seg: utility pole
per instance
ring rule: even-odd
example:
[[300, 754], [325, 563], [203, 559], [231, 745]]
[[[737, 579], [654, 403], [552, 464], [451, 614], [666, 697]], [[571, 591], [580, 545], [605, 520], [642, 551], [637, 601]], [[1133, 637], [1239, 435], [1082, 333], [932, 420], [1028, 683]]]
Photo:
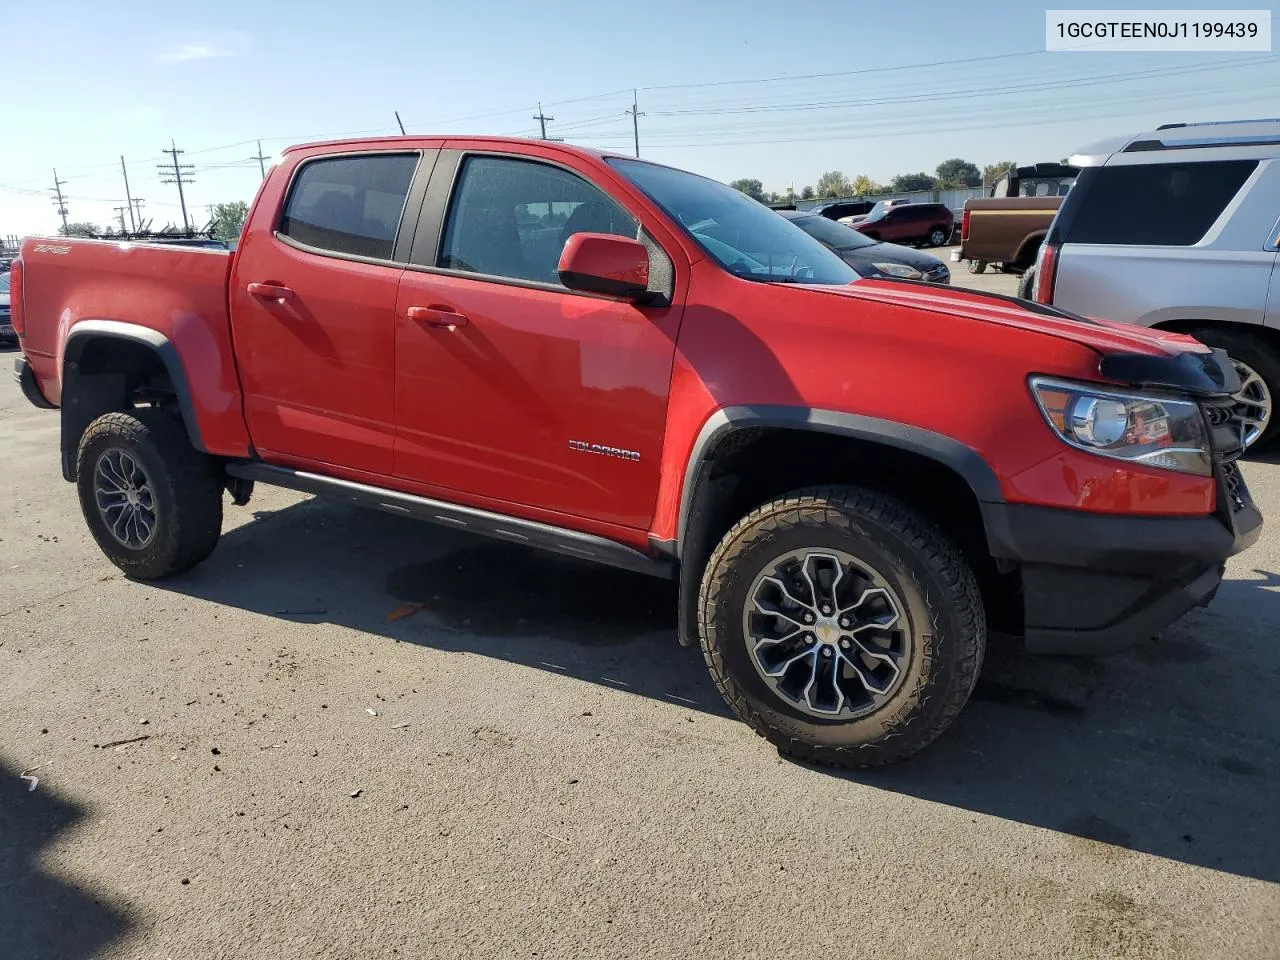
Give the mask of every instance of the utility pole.
[[61, 217], [64, 235], [68, 235], [68, 213], [63, 195], [60, 188], [67, 182], [58, 179], [56, 168], [53, 169], [54, 179], [54, 184], [53, 191], [55, 195], [55, 201], [56, 209]]
[[130, 206], [118, 206], [113, 208], [119, 219], [121, 233], [126, 233], [127, 229], [125, 221], [125, 212], [128, 210], [132, 218], [132, 211]]
[[134, 202], [131, 195], [127, 174], [127, 170], [123, 154], [120, 158], [128, 206], [128, 211], [132, 228], [136, 232], [137, 228], [137, 224], [134, 218]]
[[171, 148], [161, 151], [170, 155], [173, 163], [157, 165], [157, 169], [161, 172], [162, 176], [161, 182], [165, 184], [177, 184], [183, 220], [183, 227], [185, 233], [191, 230], [187, 215], [183, 185], [194, 183], [191, 174], [194, 165], [188, 164], [179, 164], [178, 157], [185, 152], [177, 148], [175, 143], [171, 139]]
[[260, 140], [258, 140], [258, 153], [248, 159], [255, 159], [259, 162], [262, 179], [265, 179], [265, 160], [270, 158], [263, 154]]
[[546, 121], [554, 121], [554, 116], [545, 116], [542, 111], [540, 102], [538, 105], [538, 113], [531, 118], [540, 121], [541, 139], [547, 140]]
[[638, 110], [638, 97], [637, 92], [633, 87], [633, 107], [625, 112], [632, 116], [633, 122], [634, 148], [636, 158], [640, 156], [638, 136], [638, 117], [646, 115]]
[[131, 212], [131, 218], [134, 218], [136, 213], [136, 219], [133, 219], [135, 230], [139, 230], [142, 224], [141, 213], [141, 207], [145, 200], [141, 198], [132, 198], [130, 202], [133, 209]]

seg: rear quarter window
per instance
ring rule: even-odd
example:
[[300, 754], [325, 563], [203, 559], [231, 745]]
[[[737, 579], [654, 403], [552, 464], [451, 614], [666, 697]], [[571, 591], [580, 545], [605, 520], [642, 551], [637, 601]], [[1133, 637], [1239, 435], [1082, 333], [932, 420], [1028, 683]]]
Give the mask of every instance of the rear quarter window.
[[288, 196], [279, 229], [280, 234], [307, 246], [333, 252], [379, 259], [391, 259], [409, 187], [419, 156], [414, 154], [384, 154], [313, 160], [305, 163], [296, 175]]
[[1068, 243], [1181, 246], [1193, 245], [1201, 240], [1257, 167], [1257, 160], [1226, 160], [1189, 163], [1174, 163], [1094, 168], [1084, 170], [1064, 202], [1056, 241]]

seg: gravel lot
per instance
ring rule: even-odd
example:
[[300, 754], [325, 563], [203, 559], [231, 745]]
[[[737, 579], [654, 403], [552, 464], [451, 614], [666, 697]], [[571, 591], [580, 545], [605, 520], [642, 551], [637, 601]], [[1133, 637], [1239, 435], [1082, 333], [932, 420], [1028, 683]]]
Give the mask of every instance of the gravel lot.
[[[676, 646], [672, 586], [271, 489], [229, 512], [220, 548], [198, 571], [158, 586], [125, 581], [94, 547], [57, 465], [58, 416], [29, 407], [6, 375], [0, 383], [0, 453], [9, 508], [0, 519], [0, 942], [6, 959], [52, 958], [722, 957], [1243, 958], [1280, 957], [1280, 697], [1280, 550], [1275, 532], [1235, 562], [1215, 604], [1129, 654], [1104, 661], [1036, 660], [993, 648], [975, 699], [952, 731], [915, 763], [883, 772], [836, 775], [788, 763], [724, 711], [697, 652]], [[1245, 471], [1264, 512], [1280, 518], [1280, 465], [1252, 462]]]

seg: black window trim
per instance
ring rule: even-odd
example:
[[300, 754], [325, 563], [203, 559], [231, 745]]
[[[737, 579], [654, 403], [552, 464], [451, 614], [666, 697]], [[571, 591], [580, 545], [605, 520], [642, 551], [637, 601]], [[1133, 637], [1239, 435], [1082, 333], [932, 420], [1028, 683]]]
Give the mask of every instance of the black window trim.
[[[422, 197], [442, 148], [435, 147], [420, 147], [377, 150], [364, 149], [332, 153], [325, 153], [303, 159], [293, 170], [283, 195], [272, 232], [274, 238], [285, 245], [302, 252], [322, 257], [380, 266], [404, 268], [413, 236], [412, 232], [405, 238], [405, 227], [412, 215], [415, 231], [417, 226], [416, 212], [421, 208]], [[380, 156], [416, 156], [416, 161], [402, 208], [390, 259], [365, 256], [313, 246], [297, 240], [282, 232], [283, 221], [292, 195], [302, 171], [312, 164], [328, 160]], [[429, 167], [424, 162], [427, 154], [432, 154]]]
[[[618, 302], [617, 298], [589, 292], [569, 289], [560, 284], [516, 278], [437, 266], [446, 226], [459, 182], [460, 173], [467, 159], [473, 156], [511, 159], [555, 167], [587, 183], [635, 219], [643, 233], [672, 265], [672, 290], [664, 292], [654, 292], [652, 298], [632, 304], [639, 307], [658, 308], [670, 306], [674, 299], [676, 261], [645, 225], [643, 219], [613, 194], [575, 168], [558, 161], [505, 150], [443, 148], [425, 192], [412, 245], [403, 267], [411, 271], [552, 292], [565, 295]], [[431, 264], [415, 263], [413, 256], [429, 256]]]

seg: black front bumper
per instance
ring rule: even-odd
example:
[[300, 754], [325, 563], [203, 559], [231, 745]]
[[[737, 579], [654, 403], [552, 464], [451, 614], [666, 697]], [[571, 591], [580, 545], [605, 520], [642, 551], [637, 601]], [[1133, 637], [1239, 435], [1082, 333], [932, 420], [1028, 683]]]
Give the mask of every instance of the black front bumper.
[[1139, 640], [1150, 638], [1194, 607], [1208, 605], [1219, 587], [1227, 558], [1251, 546], [1261, 534], [1262, 520], [1241, 479], [1233, 473], [1230, 492], [1220, 474], [1217, 513], [1202, 517], [1144, 517], [1092, 514], [1078, 511], [1008, 504], [985, 504], [983, 510], [990, 550], [996, 558], [1015, 562], [1020, 573], [1026, 647], [1034, 653], [1091, 654], [1115, 652]]

